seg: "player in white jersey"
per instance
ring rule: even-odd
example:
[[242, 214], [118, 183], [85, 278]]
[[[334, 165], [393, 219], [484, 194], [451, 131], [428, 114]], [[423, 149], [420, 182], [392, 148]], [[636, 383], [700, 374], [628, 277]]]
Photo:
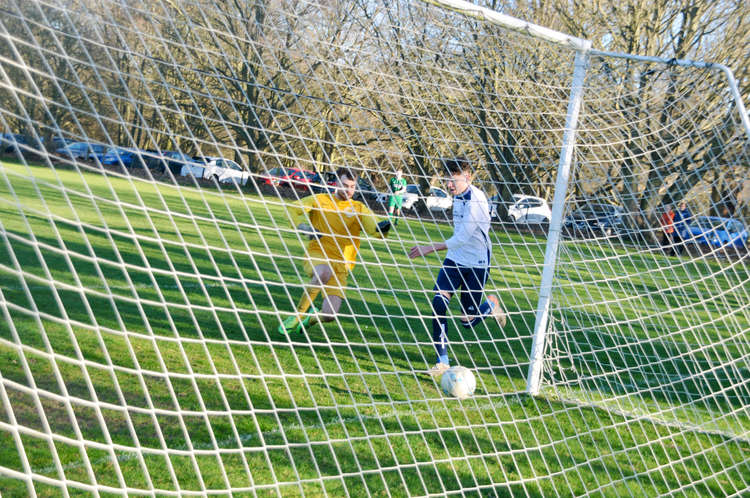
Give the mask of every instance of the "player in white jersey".
[[444, 162], [450, 176], [447, 182], [449, 191], [454, 196], [453, 213], [454, 235], [445, 241], [430, 245], [412, 247], [408, 252], [410, 259], [448, 249], [436, 282], [432, 306], [434, 314], [433, 325], [433, 339], [438, 359], [437, 363], [427, 372], [433, 376], [439, 376], [449, 368], [449, 359], [447, 349], [447, 309], [453, 294], [460, 290], [460, 303], [464, 314], [460, 323], [466, 328], [472, 328], [489, 316], [494, 317], [503, 328], [507, 319], [496, 295], [491, 295], [483, 302], [484, 287], [488, 278], [491, 258], [491, 243], [489, 238], [490, 218], [488, 201], [483, 192], [471, 184], [471, 166], [465, 158], [457, 158]]

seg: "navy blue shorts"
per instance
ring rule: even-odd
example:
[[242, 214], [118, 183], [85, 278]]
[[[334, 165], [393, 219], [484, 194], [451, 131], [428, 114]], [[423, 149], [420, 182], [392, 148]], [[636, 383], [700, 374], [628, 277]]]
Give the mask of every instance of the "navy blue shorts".
[[485, 285], [489, 275], [489, 267], [469, 267], [458, 264], [447, 258], [443, 261], [443, 266], [438, 275], [434, 290], [437, 291], [446, 291], [452, 294], [460, 290], [461, 292], [460, 300], [463, 312], [468, 315], [474, 315], [481, 304]]

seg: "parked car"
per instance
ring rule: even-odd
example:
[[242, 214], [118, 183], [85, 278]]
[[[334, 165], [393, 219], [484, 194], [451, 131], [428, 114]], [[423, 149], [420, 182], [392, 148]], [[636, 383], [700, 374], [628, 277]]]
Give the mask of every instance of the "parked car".
[[376, 199], [379, 193], [369, 180], [359, 177], [357, 186], [357, 190], [354, 196], [354, 198], [359, 200], [364, 199]]
[[98, 154], [104, 155], [107, 150], [105, 146], [100, 144], [94, 144], [86, 142], [74, 142], [56, 150], [56, 154], [72, 159], [77, 159], [88, 160]]
[[500, 208], [504, 204], [500, 195], [494, 195], [488, 199], [489, 204], [490, 218], [499, 220], [503, 217], [507, 215], [507, 209], [504, 210]]
[[697, 216], [682, 234], [684, 240], [709, 247], [744, 248], [748, 248], [748, 231], [741, 221], [732, 218], [728, 218], [704, 216]]
[[[418, 185], [414, 184], [407, 184], [406, 193], [402, 194], [403, 200], [402, 208], [408, 210], [413, 209], [421, 194]], [[386, 206], [391, 195], [392, 194], [387, 192], [385, 193], [379, 193], [376, 198], [377, 202]]]
[[336, 187], [337, 181], [336, 173], [334, 172], [326, 172], [322, 174], [323, 180], [323, 182], [329, 187]]
[[198, 179], [202, 179], [204, 176], [204, 174], [206, 163], [204, 162], [196, 156], [191, 162], [185, 163], [181, 166], [180, 173], [181, 176], [192, 176]]
[[261, 175], [261, 182], [267, 185], [284, 186], [289, 186], [295, 188], [304, 189], [308, 187], [304, 184], [315, 183], [323, 183], [320, 177], [313, 180], [316, 174], [315, 172], [298, 168], [290, 168], [278, 167], [270, 169], [267, 174]]
[[563, 222], [563, 228], [569, 235], [579, 234], [584, 235], [592, 235], [603, 234], [607, 236], [619, 234], [624, 230], [624, 224], [623, 219], [624, 211], [621, 207], [608, 204], [587, 204], [566, 217]]
[[53, 136], [48, 143], [48, 148], [51, 150], [55, 150], [63, 148], [70, 144], [75, 143], [75, 140], [70, 138], [66, 138], [59, 136]]
[[521, 194], [513, 194], [512, 201], [508, 204], [503, 203], [499, 195], [492, 196], [489, 200], [490, 206], [490, 214], [491, 218], [500, 220], [503, 217], [515, 223], [528, 224], [537, 224], [548, 223], [551, 219], [551, 210], [547, 202], [543, 198]]
[[174, 175], [179, 175], [184, 164], [195, 163], [193, 158], [181, 152], [175, 151], [161, 151], [161, 158], [159, 159], [162, 163], [164, 168], [168, 168]]
[[20, 145], [30, 145], [27, 137], [21, 134], [6, 133], [2, 133], [0, 136], [0, 152], [7, 153], [11, 153], [17, 150], [21, 151]]
[[260, 175], [260, 182], [264, 184], [269, 185], [279, 186], [282, 180], [286, 180], [289, 175], [286, 168], [281, 167], [277, 167], [270, 170], [265, 174]]
[[233, 161], [219, 157], [207, 157], [208, 160], [204, 166], [203, 179], [211, 179], [220, 183], [237, 183], [244, 185], [248, 182], [249, 172], [245, 171], [240, 165]]
[[165, 170], [165, 166], [161, 152], [154, 149], [147, 149], [143, 150], [136, 150], [136, 158], [139, 160], [133, 165], [136, 167], [145, 167], [149, 169], [154, 173], [163, 174]]
[[444, 190], [433, 186], [430, 190], [430, 194], [424, 199], [427, 209], [431, 211], [446, 211], [452, 209], [453, 203], [453, 198]]
[[306, 190], [310, 190], [314, 184], [320, 184], [322, 180], [319, 174], [313, 171], [305, 170], [296, 170], [290, 169], [291, 174], [287, 174], [284, 180], [287, 184], [296, 189], [304, 191]]
[[508, 216], [510, 220], [516, 223], [534, 224], [549, 223], [551, 219], [551, 210], [545, 199], [533, 196], [521, 195], [517, 194], [513, 196], [515, 202], [508, 208]]
[[121, 164], [126, 167], [133, 167], [138, 158], [135, 150], [116, 147], [108, 148], [105, 153], [100, 156], [96, 155], [104, 166], [105, 165]]

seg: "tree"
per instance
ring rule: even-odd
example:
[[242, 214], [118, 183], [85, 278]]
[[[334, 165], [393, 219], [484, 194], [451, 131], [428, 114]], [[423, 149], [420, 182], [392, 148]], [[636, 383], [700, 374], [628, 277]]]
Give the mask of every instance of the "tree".
[[[675, 65], [646, 64], [628, 61], [616, 68], [609, 62], [599, 61], [593, 70], [600, 72], [597, 77], [610, 79], [608, 88], [624, 122], [619, 125], [621, 137], [611, 137], [611, 141], [623, 143], [619, 153], [624, 159], [617, 177], [625, 180], [608, 186], [631, 212], [645, 214], [635, 220], [640, 225], [655, 223], [654, 210], [661, 202], [672, 202], [685, 196], [698, 180], [711, 178], [739, 144], [731, 138], [744, 131], [737, 128], [736, 109], [725, 91], [726, 83], [720, 73], [681, 68]], [[708, 60], [727, 64], [734, 69], [741, 84], [743, 99], [748, 95], [748, 19], [746, 9], [741, 2], [703, 2], [695, 0], [657, 1], [628, 0], [614, 3], [560, 2], [555, 4], [566, 32], [604, 43], [607, 50], [649, 55], [666, 58]]]

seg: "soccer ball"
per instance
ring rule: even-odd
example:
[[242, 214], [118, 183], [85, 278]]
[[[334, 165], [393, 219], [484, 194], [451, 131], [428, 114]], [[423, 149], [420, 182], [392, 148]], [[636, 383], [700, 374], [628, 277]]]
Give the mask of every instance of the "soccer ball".
[[476, 386], [476, 380], [471, 370], [461, 366], [453, 366], [444, 373], [441, 380], [441, 388], [445, 394], [461, 399], [466, 399], [474, 393]]

